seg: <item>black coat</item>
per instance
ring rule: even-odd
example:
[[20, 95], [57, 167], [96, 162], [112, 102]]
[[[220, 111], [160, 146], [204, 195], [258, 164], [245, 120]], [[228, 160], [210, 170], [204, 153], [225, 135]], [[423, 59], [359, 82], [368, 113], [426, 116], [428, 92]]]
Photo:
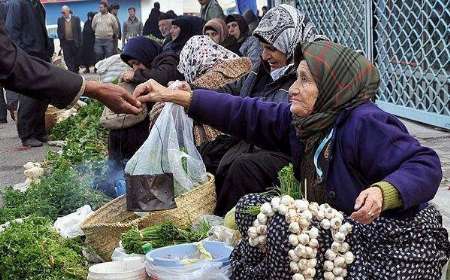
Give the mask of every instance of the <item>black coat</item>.
[[159, 29], [159, 28], [158, 24], [161, 13], [159, 9], [153, 8], [149, 16], [144, 25], [143, 30], [143, 35], [145, 36], [152, 35], [158, 38], [162, 39], [163, 37]]
[[50, 103], [60, 108], [66, 107], [75, 99], [81, 88], [83, 81], [81, 76], [52, 65], [38, 58], [28, 55], [14, 44], [8, 36], [5, 31], [3, 23], [0, 20], [0, 84], [8, 89], [36, 99]]
[[95, 33], [92, 28], [92, 20], [87, 20], [84, 25], [83, 31], [82, 34], [82, 46], [80, 54], [81, 60], [81, 64], [87, 67], [90, 66], [94, 65], [96, 62], [96, 58], [94, 50], [95, 38]]
[[139, 70], [135, 71], [133, 83], [138, 84], [145, 82], [150, 79], [154, 79], [159, 83], [165, 86], [171, 81], [180, 80], [185, 80], [182, 74], [178, 72], [177, 67], [179, 60], [179, 56], [172, 52], [164, 52], [159, 55], [153, 59], [150, 69]]
[[9, 36], [13, 42], [30, 55], [35, 56], [48, 61], [53, 54], [50, 48], [46, 26], [45, 19], [45, 10], [41, 3], [37, 0], [16, 0], [7, 2], [7, 12], [5, 22], [5, 28]]
[[[72, 15], [71, 20], [71, 21], [73, 36], [74, 41], [77, 48], [81, 47], [82, 43], [82, 38], [81, 25], [79, 17], [73, 16]], [[62, 45], [66, 41], [65, 34], [65, 18], [63, 17], [59, 17], [57, 23], [57, 33], [61, 43]]]

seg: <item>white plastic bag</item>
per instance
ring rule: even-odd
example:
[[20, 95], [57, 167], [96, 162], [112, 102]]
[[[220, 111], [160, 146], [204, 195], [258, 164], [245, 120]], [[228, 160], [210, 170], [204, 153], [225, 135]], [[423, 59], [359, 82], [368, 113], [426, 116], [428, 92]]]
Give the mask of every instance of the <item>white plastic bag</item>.
[[144, 263], [145, 259], [145, 255], [137, 254], [127, 254], [125, 250], [122, 246], [115, 248], [111, 257], [111, 260], [114, 261], [133, 261], [140, 262]]
[[110, 57], [97, 62], [95, 66], [97, 70], [97, 74], [99, 74], [102, 82], [105, 83], [110, 83], [119, 78], [122, 73], [126, 71], [131, 69], [131, 67], [125, 63], [124, 63], [120, 57], [120, 54], [118, 54]]
[[53, 226], [60, 234], [62, 236], [66, 238], [73, 238], [79, 236], [83, 236], [84, 234], [80, 226], [85, 220], [89, 214], [93, 212], [89, 205], [86, 205], [76, 210], [76, 212], [70, 214], [63, 217], [57, 218]]
[[128, 162], [124, 171], [130, 175], [154, 175], [166, 173], [173, 173], [174, 185], [175, 196], [191, 190], [196, 186], [204, 183], [207, 179], [206, 169], [201, 157], [194, 143], [193, 134], [193, 120], [189, 118], [181, 106], [171, 103], [167, 103], [161, 113], [151, 131], [148, 138], [142, 146]]
[[231, 275], [231, 266], [229, 265], [225, 266], [221, 263], [210, 262], [206, 261], [180, 267], [168, 267], [154, 266], [151, 262], [147, 261], [145, 263], [147, 273], [150, 277], [150, 279], [165, 280], [228, 280]]

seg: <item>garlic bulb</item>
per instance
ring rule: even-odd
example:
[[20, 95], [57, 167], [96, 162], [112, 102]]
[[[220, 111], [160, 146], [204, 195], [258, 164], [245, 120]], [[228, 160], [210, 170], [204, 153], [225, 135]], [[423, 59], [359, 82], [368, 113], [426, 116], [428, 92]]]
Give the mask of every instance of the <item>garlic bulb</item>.
[[250, 238], [255, 238], [258, 236], [257, 229], [255, 227], [251, 227], [249, 228], [247, 233]]
[[261, 213], [268, 217], [272, 217], [274, 214], [274, 212], [270, 203], [266, 202], [267, 203], [262, 204], [261, 209]]
[[299, 243], [299, 239], [298, 241], [297, 235], [293, 234], [290, 234], [289, 237], [289, 242], [291, 246], [297, 246]]
[[303, 277], [304, 276], [298, 273], [297, 273], [293, 275], [292, 279], [295, 280], [305, 280], [305, 278]]
[[299, 243], [303, 245], [307, 245], [308, 244], [310, 240], [309, 235], [308, 235], [304, 233], [298, 235], [298, 239]]
[[327, 271], [333, 271], [334, 267], [334, 265], [332, 261], [326, 260], [323, 265], [324, 270]]
[[291, 260], [290, 265], [291, 272], [295, 273], [299, 272], [299, 268], [297, 262], [292, 261]]
[[265, 214], [261, 213], [260, 212], [257, 216], [258, 222], [262, 225], [266, 224], [267, 220], [267, 216]]
[[266, 235], [267, 231], [267, 226], [265, 225], [259, 225], [257, 228], [257, 233], [260, 235]]
[[298, 223], [296, 222], [292, 222], [289, 226], [288, 230], [292, 233], [296, 234], [299, 233], [300, 229], [300, 227]]
[[273, 197], [271, 201], [271, 204], [274, 211], [277, 211], [279, 208], [281, 199], [278, 197]]
[[331, 225], [329, 220], [327, 219], [323, 219], [320, 224], [322, 228], [326, 230], [330, 229], [330, 227]]

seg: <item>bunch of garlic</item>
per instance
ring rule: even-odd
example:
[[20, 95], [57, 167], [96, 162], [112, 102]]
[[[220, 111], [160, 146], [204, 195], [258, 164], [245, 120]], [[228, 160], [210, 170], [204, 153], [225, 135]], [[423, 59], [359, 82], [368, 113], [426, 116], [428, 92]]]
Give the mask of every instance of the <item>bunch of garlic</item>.
[[289, 250], [290, 268], [293, 275], [292, 280], [312, 280], [316, 274], [318, 242], [319, 229], [310, 225], [313, 219], [320, 222], [320, 227], [326, 230], [330, 230], [333, 237], [333, 242], [330, 248], [326, 250], [325, 256], [326, 260], [323, 265], [324, 275], [324, 279], [329, 280], [333, 279], [338, 280], [343, 280], [347, 273], [347, 266], [351, 264], [354, 260], [354, 256], [350, 251], [350, 246], [345, 240], [347, 235], [351, 232], [352, 226], [348, 223], [343, 223], [344, 218], [342, 214], [327, 204], [318, 205], [317, 203], [304, 200], [295, 200], [286, 194], [281, 197], [273, 197], [270, 203], [264, 203], [261, 207], [253, 226], [248, 229], [249, 244], [254, 247], [257, 246], [264, 250], [267, 239], [267, 225], [268, 219], [276, 213], [284, 216], [289, 225], [289, 242], [293, 249]]

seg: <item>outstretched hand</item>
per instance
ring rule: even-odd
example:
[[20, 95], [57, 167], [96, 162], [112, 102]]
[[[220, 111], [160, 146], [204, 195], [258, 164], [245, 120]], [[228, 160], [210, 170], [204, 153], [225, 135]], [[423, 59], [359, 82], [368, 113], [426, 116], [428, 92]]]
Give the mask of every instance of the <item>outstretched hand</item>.
[[151, 79], [146, 82], [139, 85], [135, 88], [133, 95], [137, 100], [143, 103], [164, 101], [163, 99], [168, 93], [169, 89], [163, 86], [154, 80], [152, 79]]
[[113, 84], [101, 83], [93, 81], [87, 81], [85, 90], [84, 94], [87, 96], [95, 99], [102, 103], [116, 113], [137, 114], [141, 112], [142, 106], [140, 102], [126, 91], [125, 89], [119, 86]]

